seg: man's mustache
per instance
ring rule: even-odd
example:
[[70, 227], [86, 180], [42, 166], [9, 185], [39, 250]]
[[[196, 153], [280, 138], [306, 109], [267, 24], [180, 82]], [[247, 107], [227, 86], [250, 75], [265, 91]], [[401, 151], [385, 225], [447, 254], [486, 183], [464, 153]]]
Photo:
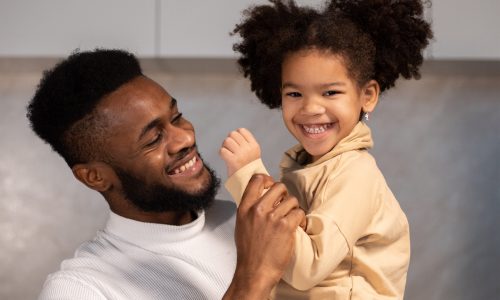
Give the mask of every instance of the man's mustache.
[[186, 148], [181, 149], [178, 153], [176, 153], [173, 159], [172, 163], [169, 164], [165, 169], [168, 173], [176, 163], [184, 158], [194, 150], [197, 152], [197, 146], [195, 143], [193, 146]]

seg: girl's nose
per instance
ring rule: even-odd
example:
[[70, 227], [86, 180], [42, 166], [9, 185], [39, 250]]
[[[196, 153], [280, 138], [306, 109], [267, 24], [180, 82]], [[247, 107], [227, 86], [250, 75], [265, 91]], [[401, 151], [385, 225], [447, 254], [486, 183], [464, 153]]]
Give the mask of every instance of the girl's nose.
[[305, 115], [316, 115], [325, 113], [325, 108], [320, 100], [313, 98], [307, 98], [303, 100], [303, 104], [301, 109], [301, 113]]

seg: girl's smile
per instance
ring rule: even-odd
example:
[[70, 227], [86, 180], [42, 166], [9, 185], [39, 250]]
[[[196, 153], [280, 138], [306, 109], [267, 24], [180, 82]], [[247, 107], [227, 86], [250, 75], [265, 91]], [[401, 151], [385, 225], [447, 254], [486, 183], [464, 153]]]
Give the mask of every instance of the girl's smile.
[[307, 49], [291, 53], [284, 59], [282, 71], [282, 112], [285, 125], [294, 137], [301, 143], [304, 148], [312, 157], [313, 162], [333, 149], [339, 141], [348, 135], [359, 121], [360, 112], [372, 112], [378, 98], [378, 90], [374, 91], [370, 81], [364, 88], [359, 88], [346, 69], [344, 61], [340, 56], [315, 49]]
[[299, 124], [298, 126], [302, 129], [302, 133], [305, 137], [313, 139], [319, 139], [323, 138], [329, 134], [331, 133], [334, 123], [325, 123], [321, 124]]

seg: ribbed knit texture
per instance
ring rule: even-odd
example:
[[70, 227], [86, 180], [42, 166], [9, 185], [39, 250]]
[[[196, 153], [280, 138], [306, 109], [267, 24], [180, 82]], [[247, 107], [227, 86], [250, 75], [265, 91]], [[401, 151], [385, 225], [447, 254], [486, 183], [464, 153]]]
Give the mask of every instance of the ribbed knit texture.
[[227, 201], [215, 201], [215, 205], [206, 212], [201, 212], [196, 220], [183, 226], [175, 226], [138, 222], [111, 213], [105, 229], [97, 233], [94, 239], [81, 245], [76, 252], [74, 258], [66, 260], [61, 264], [61, 269], [47, 278], [39, 299], [135, 299], [139, 300], [156, 299], [221, 299], [232, 279], [236, 262], [236, 254], [234, 239], [235, 205]]

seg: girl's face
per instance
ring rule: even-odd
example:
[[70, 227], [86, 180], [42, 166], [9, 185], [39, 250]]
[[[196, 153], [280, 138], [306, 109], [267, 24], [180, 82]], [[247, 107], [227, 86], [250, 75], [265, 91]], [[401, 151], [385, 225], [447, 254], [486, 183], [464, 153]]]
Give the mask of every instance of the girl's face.
[[361, 88], [357, 86], [354, 80], [349, 77], [347, 70], [341, 57], [327, 52], [314, 49], [307, 49], [289, 54], [285, 59], [282, 66], [282, 113], [286, 127], [312, 157], [313, 162], [328, 152], [342, 139], [348, 135], [359, 121], [360, 112], [372, 112], [378, 100], [379, 86], [375, 81], [371, 81]]

